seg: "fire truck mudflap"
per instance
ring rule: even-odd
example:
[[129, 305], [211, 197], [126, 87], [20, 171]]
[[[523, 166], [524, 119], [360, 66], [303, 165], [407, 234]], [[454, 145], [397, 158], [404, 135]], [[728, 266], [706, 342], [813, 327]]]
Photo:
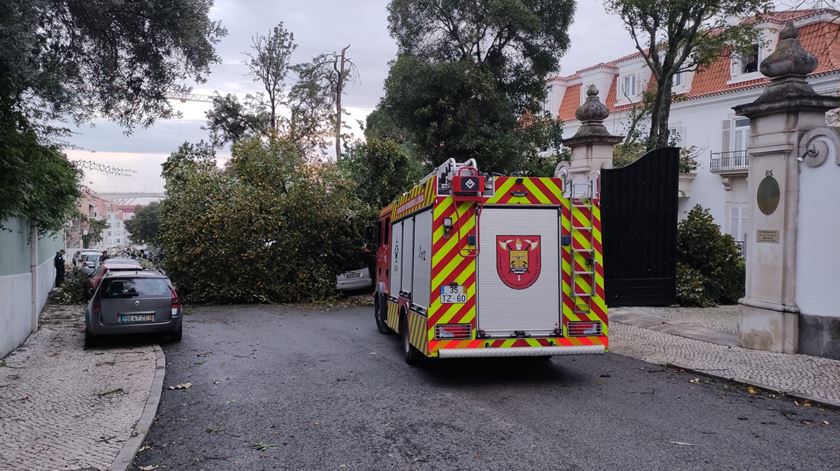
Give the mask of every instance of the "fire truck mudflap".
[[597, 174], [577, 183], [547, 177], [480, 177], [474, 162], [459, 164], [451, 159], [382, 211], [377, 265], [377, 300], [383, 300], [387, 308], [374, 314], [402, 337], [407, 362], [414, 363], [419, 356], [446, 358], [544, 356], [605, 353], [608, 346], [608, 324], [603, 285], [603, 268]]

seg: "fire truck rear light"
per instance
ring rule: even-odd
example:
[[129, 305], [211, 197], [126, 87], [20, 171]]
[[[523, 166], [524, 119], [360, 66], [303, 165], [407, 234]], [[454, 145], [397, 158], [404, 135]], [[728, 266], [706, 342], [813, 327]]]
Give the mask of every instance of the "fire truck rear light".
[[440, 324], [435, 326], [435, 335], [437, 339], [471, 339], [472, 329], [470, 324]]
[[573, 321], [568, 323], [568, 332], [570, 336], [582, 336], [601, 335], [602, 329], [601, 322], [595, 321]]

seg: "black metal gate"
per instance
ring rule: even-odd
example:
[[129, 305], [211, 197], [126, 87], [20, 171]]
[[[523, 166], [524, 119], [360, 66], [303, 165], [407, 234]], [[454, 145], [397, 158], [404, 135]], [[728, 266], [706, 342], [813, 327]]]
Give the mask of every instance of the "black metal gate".
[[678, 178], [679, 148], [669, 147], [652, 150], [632, 164], [622, 168], [603, 170], [601, 176], [601, 200], [606, 302], [609, 307], [628, 306], [658, 306], [674, 304], [676, 293], [676, 246], [678, 206]]

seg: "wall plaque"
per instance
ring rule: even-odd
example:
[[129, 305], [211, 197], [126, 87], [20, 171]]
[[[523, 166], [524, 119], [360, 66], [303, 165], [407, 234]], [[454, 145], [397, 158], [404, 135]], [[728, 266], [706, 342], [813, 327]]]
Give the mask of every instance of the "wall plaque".
[[757, 191], [757, 203], [760, 211], [766, 215], [770, 215], [774, 213], [778, 206], [780, 201], [780, 188], [777, 180], [774, 178], [772, 170], [768, 170], [764, 178], [759, 184]]
[[757, 233], [757, 243], [779, 243], [779, 230], [757, 230], [756, 235]]

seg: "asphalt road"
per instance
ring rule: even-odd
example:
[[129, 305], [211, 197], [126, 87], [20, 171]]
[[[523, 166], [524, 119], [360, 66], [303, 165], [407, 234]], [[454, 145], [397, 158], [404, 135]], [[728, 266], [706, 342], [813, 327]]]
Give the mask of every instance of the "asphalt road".
[[[165, 346], [167, 369], [163, 396], [156, 421], [136, 464], [171, 469], [255, 470], [266, 469], [576, 469], [835, 469], [840, 460], [840, 412], [797, 405], [790, 399], [748, 394], [743, 386], [703, 378], [696, 384], [694, 374], [656, 366], [618, 355], [559, 357], [543, 363], [526, 360], [439, 361], [420, 367], [407, 366], [400, 355], [397, 336], [377, 333], [370, 308], [324, 309], [272, 306], [195, 307], [186, 319], [183, 343]], [[189, 389], [167, 389], [189, 381]]]

